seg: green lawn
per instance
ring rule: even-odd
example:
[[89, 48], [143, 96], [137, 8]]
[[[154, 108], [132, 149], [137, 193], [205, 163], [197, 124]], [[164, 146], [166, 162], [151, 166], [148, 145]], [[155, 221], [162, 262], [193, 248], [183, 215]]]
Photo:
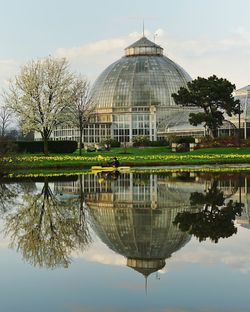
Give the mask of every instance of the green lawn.
[[166, 147], [148, 147], [144, 148], [127, 148], [126, 154], [124, 148], [112, 148], [111, 151], [95, 152], [83, 152], [81, 157], [77, 151], [73, 154], [63, 155], [54, 154], [47, 157], [41, 154], [37, 155], [26, 154], [18, 155], [16, 164], [12, 171], [13, 172], [19, 172], [23, 170], [38, 171], [50, 169], [57, 170], [87, 169], [94, 165], [105, 163], [109, 161], [115, 156], [120, 160], [121, 165], [138, 166], [180, 165], [209, 164], [225, 164], [250, 163], [250, 147], [236, 148], [211, 148], [201, 149], [186, 153], [175, 153]]
[[[113, 148], [109, 151], [85, 152], [84, 150], [82, 154], [84, 156], [92, 157], [96, 157], [98, 155], [108, 156], [112, 157], [116, 156], [117, 157], [122, 156], [125, 154], [138, 156], [147, 155], [153, 155], [157, 154], [161, 155], [172, 154], [171, 149], [168, 147], [151, 147], [139, 148], [131, 147], [126, 149], [122, 148]], [[73, 154], [78, 155], [79, 155], [79, 151], [78, 150]]]
[[219, 148], [210, 148], [198, 149], [192, 152], [188, 153], [189, 154], [197, 155], [204, 154], [202, 155], [213, 154], [250, 154], [250, 147], [245, 147], [237, 148], [229, 147], [221, 148], [217, 147]]
[[[85, 152], [83, 149], [82, 153], [82, 157], [95, 158], [99, 155], [112, 158], [113, 157], [135, 156], [139, 156], [172, 155], [178, 156], [189, 155], [206, 155], [221, 154], [225, 155], [230, 154], [250, 154], [250, 147], [235, 148], [231, 147], [221, 148], [208, 148], [198, 149], [191, 152], [181, 153], [173, 153], [169, 147], [153, 147], [137, 148], [131, 147], [126, 149], [122, 148], [113, 148], [109, 151]], [[50, 154], [49, 157], [54, 158], [52, 157], [65, 156], [79, 156], [79, 150], [78, 150], [72, 154]], [[28, 156], [33, 157], [31, 156], [43, 157], [43, 154], [21, 154], [18, 156]]]
[[[167, 147], [152, 147], [138, 148], [130, 147], [132, 148], [127, 148], [126, 151], [128, 155], [140, 156], [147, 155], [199, 155], [204, 154], [202, 155], [213, 154], [250, 154], [250, 147], [235, 148], [231, 147], [219, 148], [208, 148], [198, 149], [191, 152], [183, 153], [175, 153], [171, 151], [171, 148]], [[98, 155], [109, 156], [111, 157], [114, 156], [118, 157], [124, 155], [125, 151], [124, 148], [113, 148], [109, 151], [87, 152], [83, 151], [83, 156], [93, 157]], [[73, 154], [78, 155], [80, 155], [79, 154], [78, 150]]]

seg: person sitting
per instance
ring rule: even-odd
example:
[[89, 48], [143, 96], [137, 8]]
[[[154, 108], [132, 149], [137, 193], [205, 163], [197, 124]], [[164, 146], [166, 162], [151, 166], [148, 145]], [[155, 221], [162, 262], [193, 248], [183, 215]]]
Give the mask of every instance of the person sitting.
[[120, 166], [120, 164], [119, 160], [115, 157], [113, 159], [112, 166], [116, 168]]

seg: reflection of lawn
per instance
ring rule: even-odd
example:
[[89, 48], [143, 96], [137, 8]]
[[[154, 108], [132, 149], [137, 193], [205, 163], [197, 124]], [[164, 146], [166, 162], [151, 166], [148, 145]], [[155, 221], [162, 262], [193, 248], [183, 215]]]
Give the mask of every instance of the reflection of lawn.
[[127, 148], [127, 154], [124, 154], [124, 148], [112, 148], [111, 151], [85, 152], [80, 156], [76, 153], [68, 155], [59, 154], [50, 155], [48, 158], [41, 154], [39, 155], [23, 154], [18, 156], [17, 168], [20, 169], [26, 168], [37, 169], [53, 167], [54, 169], [61, 168], [88, 168], [93, 165], [100, 164], [110, 161], [115, 155], [119, 159], [122, 165], [138, 166], [155, 165], [201, 164], [236, 163], [250, 163], [250, 148], [244, 147], [239, 149], [235, 148], [211, 148], [201, 149], [186, 153], [173, 153], [169, 148], [163, 147], [149, 147], [145, 148]]

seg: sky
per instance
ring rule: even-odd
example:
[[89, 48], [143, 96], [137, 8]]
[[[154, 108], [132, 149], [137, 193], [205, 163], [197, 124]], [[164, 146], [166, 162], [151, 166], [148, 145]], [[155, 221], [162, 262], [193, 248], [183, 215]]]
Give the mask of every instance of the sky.
[[0, 89], [7, 87], [9, 79], [13, 78], [19, 71], [21, 66], [32, 60], [49, 56], [62, 57], [67, 58], [73, 71], [80, 73], [88, 78], [92, 83], [107, 66], [124, 55], [124, 48], [138, 39], [142, 36], [142, 25], [144, 20], [146, 37], [162, 46], [166, 55], [185, 69], [194, 80], [197, 76], [206, 77], [213, 74], [227, 79], [240, 88], [250, 84], [250, 20], [249, 16], [250, 6], [250, 0], [156, 0], [152, 1], [144, 0], [108, 0], [102, 1], [93, 0], [89, 1], [83, 0], [0, 0]]

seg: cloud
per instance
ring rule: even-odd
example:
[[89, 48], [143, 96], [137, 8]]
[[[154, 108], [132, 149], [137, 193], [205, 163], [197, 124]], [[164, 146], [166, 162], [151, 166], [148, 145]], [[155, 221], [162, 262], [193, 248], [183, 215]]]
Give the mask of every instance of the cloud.
[[92, 246], [88, 249], [82, 253], [83, 252], [76, 252], [72, 253], [72, 257], [77, 258], [81, 258], [91, 262], [95, 262], [103, 264], [119, 266], [126, 266], [126, 258], [121, 255], [116, 253], [110, 249], [95, 236], [94, 242]]
[[[244, 27], [240, 25], [233, 30], [229, 36], [221, 38], [213, 37], [200, 37], [184, 38], [180, 36], [175, 36], [162, 28], [159, 28], [153, 31], [145, 30], [145, 34], [149, 39], [164, 47], [164, 54], [180, 65], [194, 78], [198, 76], [207, 77], [213, 74], [226, 78], [237, 85], [238, 88], [249, 84], [250, 58], [250, 32]], [[106, 67], [123, 56], [125, 48], [142, 36], [141, 32], [132, 32], [125, 36], [106, 39], [88, 43], [81, 46], [69, 48], [60, 47], [51, 53], [57, 57], [66, 57], [69, 61], [73, 70], [77, 72], [80, 72], [93, 82]], [[12, 77], [16, 74], [20, 64], [16, 60], [0, 60], [0, 83], [2, 87], [8, 85], [8, 79]]]
[[167, 260], [167, 264], [163, 271], [163, 272], [170, 271], [172, 267], [178, 266], [182, 266], [183, 263], [201, 263], [208, 266], [216, 265], [220, 263], [224, 264], [229, 267], [240, 272], [240, 273], [245, 274], [250, 272], [250, 251], [248, 247], [249, 243], [250, 235], [250, 230], [242, 228], [241, 226], [237, 226], [238, 230], [238, 233], [229, 238], [221, 239], [217, 245], [213, 243], [208, 241], [200, 243], [194, 238], [181, 250], [173, 254], [171, 258]]
[[[194, 79], [198, 76], [202, 76], [206, 77], [213, 74], [224, 77], [237, 84], [237, 88], [249, 84], [250, 57], [250, 34], [243, 26], [238, 26], [228, 37], [222, 38], [195, 38], [189, 39], [178, 37], [174, 37], [163, 29], [159, 28], [152, 32], [145, 30], [145, 35], [151, 40], [164, 47], [165, 54], [173, 60], [181, 65]], [[122, 57], [124, 54], [123, 49], [141, 37], [141, 32], [133, 32], [125, 36], [97, 41], [79, 47], [67, 48], [60, 48], [55, 51], [54, 55], [60, 57], [66, 57], [72, 65], [72, 68], [83, 73], [93, 81], [108, 65]]]
[[76, 47], [69, 49], [60, 48], [56, 50], [55, 54], [60, 57], [66, 57], [70, 60], [81, 57], [95, 56], [104, 53], [108, 53], [114, 51], [114, 49], [120, 48], [122, 49], [126, 45], [126, 41], [122, 38], [113, 38], [115, 39], [103, 40], [91, 43], [88, 44], [82, 47]]
[[237, 88], [244, 86], [249, 84], [249, 78], [248, 73], [250, 69], [250, 63], [249, 59], [250, 53], [250, 33], [243, 28], [238, 28], [227, 37], [223, 38], [197, 38], [187, 39], [175, 38], [165, 32], [162, 37], [157, 38], [159, 43], [165, 48], [165, 54], [173, 60], [178, 63], [194, 78], [198, 76], [207, 77], [215, 73], [217, 76], [226, 78], [236, 84]]

